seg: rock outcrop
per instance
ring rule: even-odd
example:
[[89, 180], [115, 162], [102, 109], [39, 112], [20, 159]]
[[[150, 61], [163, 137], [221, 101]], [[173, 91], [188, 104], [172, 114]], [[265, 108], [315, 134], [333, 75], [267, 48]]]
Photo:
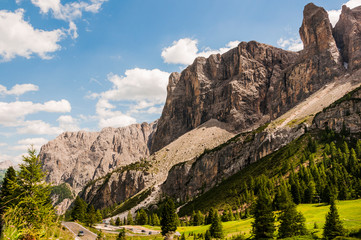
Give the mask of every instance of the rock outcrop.
[[350, 71], [360, 68], [361, 64], [361, 6], [351, 9], [345, 5], [342, 7], [342, 11], [339, 20], [335, 26], [334, 31], [334, 35], [338, 46], [341, 50], [343, 61], [347, 64]]
[[162, 190], [166, 195], [174, 197], [179, 201], [185, 201], [205, 192], [212, 188], [225, 179], [233, 175], [249, 164], [253, 163], [265, 156], [275, 151], [303, 134], [305, 129], [303, 125], [292, 128], [286, 128], [280, 129], [274, 132], [272, 130], [260, 132], [255, 131], [247, 134], [243, 134], [213, 151], [212, 150], [198, 158], [182, 163], [175, 165], [170, 171], [167, 179], [162, 186]]
[[304, 11], [304, 20], [300, 32], [304, 45], [304, 50], [298, 53], [287, 51], [264, 44], [253, 42], [243, 42], [237, 47], [221, 55], [212, 55], [208, 58], [199, 57], [180, 74], [172, 74], [169, 80], [167, 100], [154, 137], [151, 152], [155, 152], [181, 135], [212, 118], [231, 124], [238, 132], [255, 127], [267, 121], [273, 120], [290, 109], [329, 82], [334, 80], [345, 71], [332, 33], [332, 28], [327, 13], [324, 9], [308, 3]]
[[96, 208], [103, 208], [107, 206], [111, 206], [117, 203], [120, 203], [133, 196], [145, 188], [145, 182], [144, 175], [149, 175], [144, 171], [128, 170], [118, 173], [120, 174], [113, 174], [108, 177], [103, 177], [100, 181], [96, 181], [95, 184], [92, 184], [85, 188], [83, 193], [81, 195], [87, 202], [91, 204]]
[[65, 182], [69, 184], [76, 193], [80, 192], [85, 185], [90, 181], [101, 177], [118, 168], [138, 161], [149, 156], [152, 135], [156, 128], [156, 124], [143, 123], [121, 128], [105, 128], [100, 132], [95, 132], [91, 133], [82, 131], [80, 132], [66, 132], [62, 134], [42, 147], [39, 155], [43, 165], [43, 169], [47, 172], [47, 181], [53, 184], [58, 185]]
[[[95, 207], [102, 208], [118, 204], [144, 190], [154, 189], [148, 198], [141, 203], [142, 207], [146, 207], [152, 204], [156, 204], [160, 196], [160, 186], [167, 178], [169, 170], [176, 164], [192, 159], [202, 154], [203, 150], [213, 148], [223, 143], [235, 135], [227, 128], [227, 125], [216, 120], [212, 119], [183, 135], [159, 151], [149, 157], [145, 160], [128, 165], [109, 173], [105, 176], [90, 182], [87, 184], [80, 195], [88, 202], [93, 204]], [[140, 207], [136, 206], [131, 212], [133, 213]], [[119, 215], [121, 219], [125, 217], [127, 213]]]
[[333, 130], [337, 132], [345, 131], [349, 131], [351, 133], [361, 133], [361, 88], [359, 88], [354, 91], [346, 95], [342, 98], [333, 104], [323, 110], [323, 111], [316, 115], [313, 121], [314, 123], [314, 127], [322, 129], [328, 128]]

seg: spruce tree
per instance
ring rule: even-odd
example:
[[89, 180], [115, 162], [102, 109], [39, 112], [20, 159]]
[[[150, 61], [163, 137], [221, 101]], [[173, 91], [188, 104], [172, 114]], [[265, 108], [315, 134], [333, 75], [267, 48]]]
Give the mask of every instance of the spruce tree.
[[16, 184], [16, 173], [13, 167], [9, 167], [6, 172], [4, 177], [2, 185], [0, 189], [0, 214], [3, 213], [7, 206], [11, 205], [12, 201], [11, 201], [14, 196], [14, 192]]
[[42, 171], [41, 162], [34, 149], [28, 149], [28, 156], [23, 156], [23, 162], [20, 166], [13, 193], [17, 197], [12, 199], [12, 206], [7, 209], [6, 210], [3, 216], [5, 221], [6, 226], [12, 225], [13, 227], [18, 228], [22, 235], [19, 239], [37, 239], [46, 232], [49, 227], [55, 224], [55, 212], [50, 200], [50, 185], [45, 182], [45, 173]]
[[115, 225], [115, 222], [113, 218], [110, 218], [110, 220], [109, 224], [113, 226]]
[[126, 239], [126, 235], [125, 230], [126, 229], [122, 228], [119, 233], [119, 234], [116, 239], [117, 240], [125, 240]]
[[180, 240], [186, 240], [185, 235], [185, 233], [182, 233]]
[[140, 225], [146, 225], [148, 222], [148, 216], [144, 209], [140, 209], [142, 210], [138, 211], [136, 219], [137, 224]]
[[85, 221], [86, 209], [87, 207], [85, 201], [78, 196], [77, 196], [74, 202], [74, 205], [72, 210], [71, 213], [72, 220], [77, 220], [81, 222], [83, 222]]
[[208, 213], [206, 220], [206, 224], [211, 224], [213, 222], [214, 212], [215, 211], [214, 208], [211, 208], [209, 212]]
[[115, 222], [115, 225], [118, 226], [120, 226], [121, 225], [121, 221], [119, 217], [118, 216]]
[[85, 220], [88, 225], [88, 226], [92, 226], [97, 222], [97, 218], [95, 210], [93, 205], [89, 205]]
[[11, 201], [14, 197], [15, 199], [14, 192], [16, 184], [16, 173], [13, 167], [9, 167], [6, 172], [3, 181], [2, 185], [0, 189], [0, 236], [2, 230], [3, 220], [2, 216], [5, 212], [6, 210], [9, 206], [13, 205], [13, 201]]
[[223, 233], [223, 228], [222, 223], [220, 217], [219, 217], [217, 212], [215, 212], [213, 219], [213, 221], [209, 229], [210, 235], [214, 238], [219, 238], [219, 239], [223, 238], [224, 234]]
[[282, 211], [280, 216], [279, 219], [280, 223], [279, 232], [279, 237], [282, 238], [286, 238], [295, 236], [300, 235], [305, 235], [307, 232], [305, 225], [305, 219], [302, 213], [298, 212], [296, 208], [296, 206], [293, 202], [289, 202], [289, 205]]
[[331, 204], [330, 209], [327, 215], [326, 216], [326, 221], [324, 227], [323, 237], [327, 240], [333, 239], [338, 236], [343, 236], [345, 233], [345, 229], [344, 231], [343, 225], [339, 217], [339, 216], [335, 202], [333, 196], [331, 199]]
[[101, 222], [103, 218], [100, 210], [98, 209], [96, 212], [96, 220], [97, 222]]
[[175, 206], [173, 201], [171, 198], [167, 198], [163, 207], [161, 214], [161, 224], [162, 234], [164, 237], [167, 233], [174, 232], [175, 232], [177, 228], [177, 216], [175, 210]]
[[254, 221], [252, 224], [253, 229], [252, 232], [256, 239], [268, 239], [273, 238], [275, 230], [275, 219], [274, 215], [272, 211], [272, 206], [270, 198], [266, 191], [262, 191], [259, 195], [255, 205], [253, 209]]
[[212, 238], [212, 237], [209, 230], [207, 230], [205, 234], [205, 240], [211, 240]]
[[129, 210], [127, 217], [127, 225], [134, 225], [133, 217], [130, 211]]
[[152, 217], [153, 221], [153, 225], [155, 226], [159, 226], [160, 225], [160, 221], [158, 216], [155, 212]]

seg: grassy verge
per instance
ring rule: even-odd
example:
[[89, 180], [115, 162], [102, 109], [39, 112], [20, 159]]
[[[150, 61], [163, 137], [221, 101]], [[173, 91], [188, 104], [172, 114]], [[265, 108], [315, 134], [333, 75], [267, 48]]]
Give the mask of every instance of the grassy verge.
[[[329, 205], [321, 204], [298, 204], [298, 210], [302, 212], [306, 219], [306, 226], [310, 233], [312, 232], [321, 239], [326, 215], [329, 210]], [[361, 198], [356, 200], [337, 201], [337, 206], [340, 217], [344, 225], [348, 232], [361, 230]], [[247, 237], [251, 236], [253, 218], [244, 219], [235, 221], [223, 222], [223, 228], [226, 238], [243, 234]], [[203, 225], [201, 226], [194, 226], [178, 227], [177, 232], [178, 230], [181, 234], [185, 233], [186, 239], [194, 239], [193, 235], [204, 233], [209, 229], [210, 225]], [[163, 239], [159, 234], [155, 236], [128, 236], [127, 239]], [[146, 228], [159, 231], [162, 229], [158, 226], [153, 226], [145, 225]], [[107, 239], [116, 239], [116, 234], [106, 234]], [[301, 236], [293, 239], [312, 239], [311, 236]], [[355, 239], [353, 238], [341, 238], [344, 239]], [[315, 229], [315, 222], [317, 227]]]

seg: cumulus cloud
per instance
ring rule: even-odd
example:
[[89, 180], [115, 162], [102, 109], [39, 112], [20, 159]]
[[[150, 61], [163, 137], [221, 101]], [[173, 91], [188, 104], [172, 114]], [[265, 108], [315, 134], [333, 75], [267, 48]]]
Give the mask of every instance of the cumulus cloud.
[[97, 117], [99, 120], [99, 124], [98, 124], [100, 128], [109, 127], [123, 127], [132, 124], [136, 123], [136, 119], [130, 116], [126, 115], [120, 111], [117, 111], [113, 109], [117, 108], [109, 102], [110, 101], [104, 98], [100, 98], [96, 105], [96, 109]]
[[9, 61], [17, 56], [29, 58], [35, 54], [44, 59], [50, 59], [52, 55], [48, 55], [60, 49], [60, 45], [57, 44], [62, 38], [64, 34], [62, 30], [58, 29], [51, 31], [47, 31], [38, 29], [34, 29], [30, 23], [24, 20], [24, 9], [19, 9], [14, 12], [4, 10], [0, 10], [0, 59], [3, 61]]
[[33, 84], [17, 84], [14, 86], [9, 90], [4, 86], [0, 84], [0, 95], [14, 95], [19, 96], [24, 94], [27, 92], [34, 91], [38, 91], [39, 89], [39, 87]]
[[23, 102], [24, 101], [8, 102], [10, 103], [4, 102], [0, 102], [0, 116], [2, 116], [0, 119], [0, 125], [7, 126], [16, 126], [20, 124], [24, 119], [27, 115], [36, 113], [40, 112], [44, 112], [63, 113], [71, 111], [71, 107], [70, 103], [66, 100], [63, 99], [59, 101], [50, 101], [43, 103], [34, 103], [29, 101]]
[[32, 146], [38, 153], [40, 150], [41, 146], [47, 143], [48, 141], [47, 139], [43, 138], [25, 138], [27, 139], [22, 139], [17, 142], [20, 145], [17, 145], [10, 148], [13, 150], [24, 151], [24, 152]]
[[[341, 9], [336, 9], [338, 10], [332, 10], [328, 11], [329, 18], [332, 25], [333, 26], [335, 26], [339, 19], [339, 17], [341, 13]], [[352, 9], [353, 8], [357, 7], [361, 5], [361, 0], [351, 0], [343, 4]]]
[[78, 120], [73, 118], [72, 116], [68, 115], [61, 115], [57, 120], [59, 124], [59, 126], [62, 130], [67, 131], [78, 131], [80, 130], [79, 126], [79, 122]]
[[29, 121], [24, 121], [19, 123], [20, 127], [17, 128], [17, 133], [20, 134], [25, 134], [44, 135], [57, 135], [61, 134], [64, 130], [58, 127], [51, 126], [50, 124], [40, 120], [33, 120]]
[[98, 13], [101, 8], [102, 4], [109, 0], [91, 0], [87, 2], [83, 1], [79, 1], [69, 2], [65, 4], [61, 4], [60, 0], [31, 0], [32, 4], [40, 8], [40, 12], [44, 14], [51, 12], [54, 18], [66, 21], [70, 24], [69, 25], [68, 34], [72, 36], [72, 38], [77, 38], [78, 36], [77, 30], [77, 26], [75, 25], [74, 20], [82, 17], [83, 12]]
[[[126, 71], [124, 76], [120, 76], [115, 74], [108, 74], [108, 80], [113, 84], [112, 88], [107, 91], [100, 93], [94, 93], [90, 94], [90, 98], [99, 98], [96, 107], [97, 118], [99, 119], [99, 127], [101, 128], [109, 126], [116, 127], [125, 126], [131, 124], [136, 123], [136, 119], [130, 115], [136, 113], [146, 113], [151, 114], [158, 113], [161, 111], [157, 105], [161, 105], [165, 102], [167, 91], [166, 93], [166, 88], [168, 81], [169, 73], [156, 69], [149, 70], [145, 69], [135, 68]], [[117, 110], [116, 102], [120, 102], [124, 100], [133, 104], [124, 112]]]
[[300, 38], [291, 38], [287, 39], [281, 38], [277, 41], [277, 43], [281, 48], [286, 49], [292, 51], [299, 51], [303, 49], [303, 44]]
[[213, 50], [207, 47], [204, 51], [199, 52], [198, 46], [198, 40], [194, 39], [187, 38], [183, 38], [173, 42], [171, 46], [164, 48], [161, 54], [162, 57], [166, 63], [187, 65], [192, 64], [195, 58], [201, 56], [208, 57], [212, 54], [216, 54], [220, 53], [221, 54], [235, 47], [239, 44], [239, 41], [232, 41], [227, 44], [226, 47], [217, 50]]

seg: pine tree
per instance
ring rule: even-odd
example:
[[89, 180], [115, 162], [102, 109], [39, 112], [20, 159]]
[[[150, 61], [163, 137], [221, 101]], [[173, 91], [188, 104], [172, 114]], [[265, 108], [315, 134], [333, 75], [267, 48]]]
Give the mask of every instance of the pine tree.
[[186, 240], [185, 235], [185, 233], [182, 233], [180, 240]]
[[167, 233], [171, 232], [175, 232], [177, 228], [177, 216], [175, 211], [175, 207], [174, 203], [172, 199], [168, 198], [166, 200], [161, 213], [161, 224], [162, 234], [164, 237]]
[[331, 204], [330, 209], [326, 217], [326, 223], [325, 221], [323, 236], [326, 240], [333, 239], [338, 236], [343, 236], [345, 233], [345, 229], [344, 231], [343, 225], [339, 217], [335, 202], [333, 198], [331, 198]]
[[130, 211], [129, 210], [127, 217], [127, 225], [134, 225], [133, 217]]
[[93, 205], [89, 205], [86, 218], [86, 223], [87, 221], [88, 226], [92, 226], [97, 222], [97, 218], [95, 210]]
[[122, 228], [119, 233], [119, 234], [116, 239], [117, 240], [125, 240], [126, 238], [125, 230], [126, 229]]
[[121, 221], [119, 217], [118, 216], [115, 222], [115, 225], [118, 226], [120, 226], [121, 225]]
[[213, 222], [214, 214], [214, 210], [215, 212], [214, 208], [211, 208], [209, 212], [208, 211], [208, 215], [206, 219], [206, 224], [211, 224]]
[[98, 209], [96, 212], [96, 220], [97, 222], [101, 222], [103, 218], [100, 210]]
[[5, 212], [8, 207], [12, 205], [13, 205], [11, 200], [15, 197], [14, 194], [15, 187], [16, 183], [16, 173], [13, 167], [9, 167], [6, 172], [3, 181], [2, 185], [0, 189], [0, 236], [2, 230], [3, 220], [2, 216]]
[[50, 200], [50, 185], [45, 182], [45, 173], [42, 171], [41, 162], [34, 149], [28, 149], [28, 156], [23, 156], [23, 164], [20, 164], [20, 169], [14, 187], [14, 196], [18, 196], [12, 202], [12, 206], [7, 209], [3, 215], [5, 221], [5, 225], [7, 226], [11, 225], [23, 233], [20, 239], [35, 239], [44, 234], [50, 226], [55, 225], [55, 212]]
[[111, 218], [109, 224], [113, 226], [115, 225], [115, 222], [113, 218]]
[[137, 224], [140, 225], [146, 225], [148, 222], [148, 216], [144, 209], [140, 209], [142, 210], [138, 211], [136, 219]]
[[266, 239], [273, 238], [273, 237], [275, 230], [275, 219], [274, 215], [272, 211], [272, 206], [270, 198], [268, 194], [264, 191], [262, 191], [259, 195], [255, 205], [253, 209], [254, 221], [252, 224], [253, 229], [252, 232], [256, 239]]
[[224, 234], [223, 233], [223, 228], [222, 223], [220, 217], [219, 217], [217, 212], [215, 212], [213, 219], [213, 221], [209, 229], [210, 235], [214, 238], [219, 238], [219, 239], [223, 238]]
[[153, 226], [159, 226], [160, 225], [160, 221], [158, 215], [154, 213], [152, 217], [153, 221]]
[[279, 219], [280, 220], [279, 235], [280, 238], [286, 238], [295, 236], [300, 235], [305, 235], [307, 232], [305, 225], [305, 219], [303, 215], [299, 212], [296, 210], [296, 206], [293, 202], [289, 202], [288, 207], [282, 211], [280, 216]]
[[[205, 234], [205, 240], [211, 240], [212, 238], [212, 237], [209, 230], [207, 230]], [[185, 239], [184, 238], [184, 240], [185, 240]]]
[[78, 196], [77, 196], [74, 202], [74, 205], [71, 214], [72, 220], [77, 220], [81, 222], [84, 222], [85, 220], [86, 209], [87, 207], [85, 201], [83, 200]]

